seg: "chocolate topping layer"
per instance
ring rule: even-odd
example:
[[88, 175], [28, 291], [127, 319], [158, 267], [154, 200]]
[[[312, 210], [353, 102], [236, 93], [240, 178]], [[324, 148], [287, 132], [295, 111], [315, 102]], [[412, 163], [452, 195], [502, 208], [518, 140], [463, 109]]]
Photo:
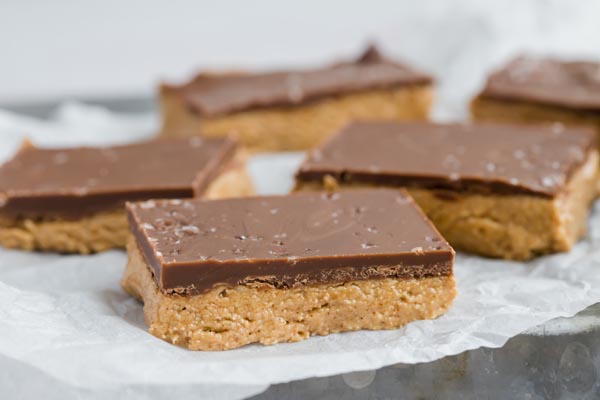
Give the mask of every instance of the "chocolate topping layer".
[[573, 172], [586, 161], [589, 151], [595, 148], [596, 138], [593, 129], [579, 128], [566, 128], [559, 124], [548, 126], [503, 125], [497, 124], [463, 125], [444, 125], [420, 123], [374, 122], [360, 122], [349, 125], [320, 148], [312, 152], [301, 166], [296, 176], [298, 182], [322, 181], [327, 174], [344, 183], [358, 183], [424, 187], [465, 191], [504, 193], [521, 193], [549, 197], [553, 197], [562, 190]]
[[169, 200], [128, 203], [127, 207], [131, 230], [143, 255], [152, 269], [158, 285], [163, 291], [191, 294], [198, 294], [217, 286], [232, 286], [251, 283], [263, 283], [282, 288], [321, 283], [341, 283], [346, 281], [389, 277], [420, 277], [452, 274], [453, 251], [405, 192], [401, 190], [357, 190], [338, 193], [305, 193], [282, 196], [205, 201], [201, 200]]
[[522, 56], [513, 60], [490, 76], [480, 96], [504, 100], [513, 100], [539, 103], [586, 111], [600, 111], [600, 63], [588, 62], [569, 62], [552, 59]]
[[123, 146], [96, 148], [44, 149], [24, 148], [11, 160], [0, 167], [0, 216], [13, 218], [24, 217], [48, 217], [75, 218], [92, 213], [116, 209], [123, 206], [125, 201], [143, 200], [151, 198], [170, 198], [193, 197], [195, 193], [201, 194], [225, 162], [232, 158], [237, 145], [229, 139], [203, 139], [195, 137], [187, 139], [158, 140]]
[[220, 75], [200, 74], [188, 84], [176, 88], [190, 108], [203, 115], [211, 116], [264, 107], [297, 105], [324, 97], [340, 95], [355, 92], [407, 85], [429, 84], [433, 81], [430, 76], [416, 71], [404, 65], [386, 59], [372, 46], [357, 61], [340, 63], [324, 68], [308, 71], [291, 71], [255, 74], [224, 74]]

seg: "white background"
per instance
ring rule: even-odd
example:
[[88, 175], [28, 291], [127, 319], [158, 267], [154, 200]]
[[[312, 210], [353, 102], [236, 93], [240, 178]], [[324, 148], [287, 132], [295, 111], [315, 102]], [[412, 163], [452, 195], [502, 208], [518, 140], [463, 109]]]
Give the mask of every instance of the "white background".
[[486, 70], [515, 52], [525, 49], [562, 54], [600, 58], [600, 1], [538, 0], [407, 0], [335, 1], [313, 0], [292, 1], [272, 0], [236, 1], [177, 0], [173, 1], [73, 0], [0, 0], [0, 103], [55, 99], [76, 96], [151, 95], [160, 79], [180, 80], [190, 76], [196, 69], [235, 66], [265, 68], [320, 64], [338, 57], [355, 55], [368, 40], [377, 40], [390, 53], [403, 58], [435, 74], [440, 80], [441, 116], [460, 116], [465, 100], [480, 84]]

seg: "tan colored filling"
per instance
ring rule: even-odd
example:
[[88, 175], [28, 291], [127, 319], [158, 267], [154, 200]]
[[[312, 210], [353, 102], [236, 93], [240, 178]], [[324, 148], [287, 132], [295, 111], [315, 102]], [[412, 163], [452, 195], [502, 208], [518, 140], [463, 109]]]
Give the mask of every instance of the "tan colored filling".
[[[409, 192], [445, 238], [456, 249], [492, 257], [520, 260], [526, 260], [539, 255], [569, 250], [586, 232], [590, 204], [596, 196], [596, 184], [598, 180], [598, 153], [593, 151], [586, 162], [572, 177], [566, 189], [553, 199], [527, 195], [493, 195], [413, 188], [407, 188]], [[296, 190], [307, 190], [332, 189], [332, 179], [329, 175], [323, 184], [299, 182]], [[342, 187], [353, 187], [365, 185], [342, 185]]]
[[254, 189], [250, 175], [246, 167], [246, 155], [243, 151], [238, 151], [234, 158], [230, 163], [210, 184], [201, 196], [207, 199], [214, 199], [249, 196], [254, 195]]
[[96, 214], [76, 220], [46, 219], [37, 220], [23, 219], [0, 222], [0, 243], [3, 247], [28, 250], [54, 251], [64, 253], [78, 253], [85, 254], [102, 251], [117, 247], [123, 247], [127, 236], [128, 227], [126, 218], [123, 209]]
[[[125, 211], [121, 209], [98, 213], [75, 220], [59, 219], [22, 219], [14, 220], [0, 219], [0, 245], [9, 248], [28, 250], [54, 251], [64, 253], [76, 253], [87, 254], [102, 251], [113, 248], [124, 248], [126, 244], [128, 231], [128, 225]], [[202, 196], [210, 199], [247, 196], [253, 194], [253, 190], [251, 180], [243, 163], [236, 163], [234, 167], [224, 170], [209, 186]]]
[[133, 238], [128, 244], [128, 262], [122, 282], [123, 289], [144, 302], [144, 315], [151, 334], [169, 342], [194, 350], [226, 350], [257, 342], [267, 345], [283, 342], [293, 342], [303, 340], [310, 336], [365, 329], [394, 329], [416, 320], [436, 318], [447, 311], [456, 295], [454, 276], [435, 277], [420, 279], [391, 279], [355, 281], [342, 284], [326, 284], [286, 289], [278, 289], [264, 285], [242, 285], [231, 288], [216, 288], [204, 294], [195, 296], [168, 295], [158, 290], [156, 283]]
[[554, 122], [558, 121], [570, 125], [586, 125], [594, 127], [600, 132], [600, 113], [595, 113], [572, 110], [556, 106], [546, 105], [530, 102], [518, 101], [498, 100], [490, 98], [478, 97], [471, 102], [471, 114], [473, 119], [477, 121], [493, 121], [516, 122], [530, 123], [549, 122]]
[[163, 119], [162, 136], [191, 136], [201, 134], [207, 137], [221, 137], [229, 135], [237, 137], [243, 145], [251, 151], [271, 151], [304, 150], [314, 147], [351, 120], [360, 119], [419, 120], [426, 120], [433, 100], [433, 91], [430, 85], [421, 85], [384, 90], [376, 90], [329, 98], [304, 105], [289, 107], [278, 107], [238, 112], [223, 116], [204, 118], [188, 109], [175, 91], [165, 88], [161, 92]]

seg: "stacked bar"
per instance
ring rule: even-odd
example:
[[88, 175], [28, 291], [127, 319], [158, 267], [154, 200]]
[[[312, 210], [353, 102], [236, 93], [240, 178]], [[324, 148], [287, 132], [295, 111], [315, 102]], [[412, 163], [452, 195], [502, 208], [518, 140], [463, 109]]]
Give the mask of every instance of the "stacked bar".
[[129, 259], [122, 285], [132, 295], [143, 300], [146, 321], [152, 334], [167, 341], [195, 350], [217, 350], [230, 349], [256, 342], [267, 344], [305, 339], [310, 336], [362, 329], [394, 329], [414, 320], [434, 318], [445, 312], [455, 296], [455, 283], [452, 271], [454, 252], [403, 190], [359, 190], [339, 193], [307, 193], [276, 197], [261, 197], [207, 201], [199, 200], [151, 201], [127, 204], [131, 233], [128, 250]]
[[568, 250], [586, 232], [586, 221], [591, 201], [595, 198], [598, 175], [598, 155], [594, 130], [584, 128], [565, 129], [561, 126], [469, 125], [406, 124], [387, 122], [365, 122], [350, 125], [310, 155], [296, 174], [296, 190], [314, 190], [362, 187], [405, 187], [451, 245], [459, 249], [487, 256], [524, 260], [543, 254]]
[[246, 195], [252, 192], [251, 183], [237, 149], [236, 143], [228, 139], [205, 140], [196, 138], [152, 141], [133, 145], [99, 148], [41, 149], [26, 146], [11, 160], [0, 168], [0, 244], [12, 248], [87, 253], [125, 246], [128, 229], [124, 208], [124, 202], [157, 198], [182, 198], [198, 196], [213, 198]]
[[276, 151], [308, 149], [320, 143], [333, 132], [353, 119], [378, 119], [409, 120], [426, 119], [432, 102], [432, 77], [403, 65], [386, 59], [380, 55], [376, 49], [372, 48], [356, 61], [340, 63], [323, 69], [255, 74], [201, 74], [185, 85], [179, 86], [162, 86], [161, 91], [163, 114], [162, 136], [175, 136], [202, 135], [209, 137], [236, 136], [242, 144], [252, 151]]

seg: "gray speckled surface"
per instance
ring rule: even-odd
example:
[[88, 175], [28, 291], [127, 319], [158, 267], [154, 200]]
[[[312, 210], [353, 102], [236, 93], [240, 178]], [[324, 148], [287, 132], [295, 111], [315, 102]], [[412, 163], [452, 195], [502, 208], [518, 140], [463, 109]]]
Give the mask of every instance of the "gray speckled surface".
[[252, 398], [256, 400], [321, 398], [326, 399], [342, 398], [347, 399], [464, 399], [527, 399], [532, 400], [555, 399], [600, 399], [600, 304], [596, 304], [571, 318], [559, 318], [509, 340], [503, 348], [493, 349], [481, 348], [428, 363], [412, 365], [396, 365], [377, 370], [340, 375], [332, 377], [305, 380], [271, 386], [266, 392]]

